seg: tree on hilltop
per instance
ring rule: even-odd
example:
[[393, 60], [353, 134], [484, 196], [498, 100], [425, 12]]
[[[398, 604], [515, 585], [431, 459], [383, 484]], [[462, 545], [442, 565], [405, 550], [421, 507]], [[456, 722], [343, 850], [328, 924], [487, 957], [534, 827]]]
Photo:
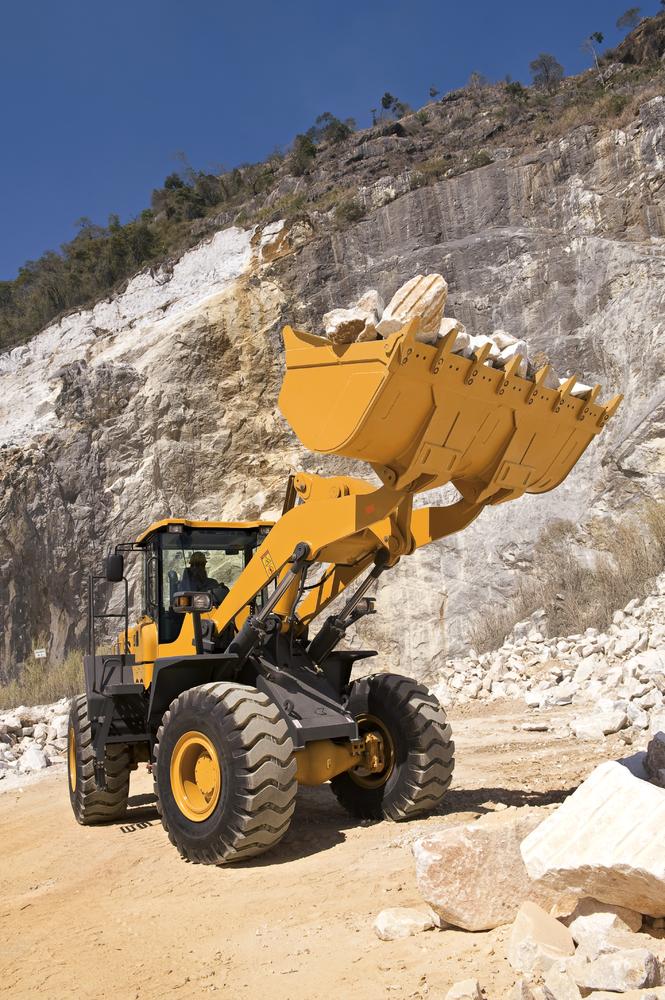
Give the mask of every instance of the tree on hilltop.
[[604, 40], [603, 32], [597, 31], [591, 34], [583, 43], [582, 48], [592, 55], [595, 66], [601, 85], [605, 88], [605, 82], [599, 64], [597, 50], [596, 46], [600, 46]]
[[553, 94], [557, 91], [564, 76], [564, 71], [563, 67], [552, 54], [546, 53], [540, 53], [537, 58], [531, 61], [529, 65], [534, 85], [540, 89], [546, 90], [549, 94]]
[[620, 30], [631, 30], [639, 24], [640, 18], [641, 8], [636, 6], [627, 9], [616, 21], [616, 27]]

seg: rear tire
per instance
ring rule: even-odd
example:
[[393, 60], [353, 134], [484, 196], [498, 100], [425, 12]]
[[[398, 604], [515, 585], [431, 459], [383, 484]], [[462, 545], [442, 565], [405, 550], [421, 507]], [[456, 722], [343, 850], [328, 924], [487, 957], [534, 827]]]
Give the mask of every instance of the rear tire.
[[359, 722], [360, 731], [377, 730], [382, 733], [387, 747], [385, 772], [377, 775], [347, 772], [332, 779], [331, 787], [341, 805], [351, 814], [362, 819], [388, 819], [400, 821], [430, 812], [440, 804], [451, 781], [454, 768], [454, 745], [445, 713], [435, 697], [423, 686], [404, 676], [384, 673], [359, 680], [353, 683], [347, 709]]
[[244, 860], [262, 854], [277, 844], [287, 831], [294, 810], [297, 787], [295, 757], [287, 726], [276, 705], [264, 694], [251, 687], [234, 683], [212, 683], [191, 688], [175, 699], [164, 715], [157, 737], [153, 770], [155, 791], [163, 826], [183, 858], [196, 863], [220, 864]]
[[71, 805], [77, 821], [84, 826], [114, 821], [125, 816], [129, 792], [130, 756], [127, 744], [110, 744], [106, 747], [104, 760], [108, 790], [102, 791], [97, 788], [94, 771], [94, 751], [92, 743], [92, 727], [88, 715], [86, 695], [82, 695], [71, 702], [68, 735], [68, 783]]

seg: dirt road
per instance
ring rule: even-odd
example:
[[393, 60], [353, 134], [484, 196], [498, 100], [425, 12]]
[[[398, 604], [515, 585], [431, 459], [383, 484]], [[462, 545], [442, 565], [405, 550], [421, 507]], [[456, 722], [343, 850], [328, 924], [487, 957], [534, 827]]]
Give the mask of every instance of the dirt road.
[[143, 768], [133, 776], [130, 814], [124, 823], [96, 828], [77, 827], [69, 807], [64, 768], [54, 768], [39, 783], [0, 795], [0, 990], [10, 997], [149, 999], [160, 997], [192, 998], [215, 992], [239, 1000], [293, 1000], [299, 998], [441, 997], [455, 980], [477, 975], [495, 1000], [507, 996], [514, 979], [504, 958], [507, 928], [479, 934], [435, 930], [398, 942], [379, 942], [372, 929], [373, 918], [382, 907], [422, 904], [416, 888], [410, 843], [422, 834], [505, 806], [548, 805], [558, 802], [602, 759], [627, 753], [616, 737], [599, 746], [561, 738], [561, 724], [570, 710], [560, 709], [547, 716], [552, 728], [546, 733], [527, 733], [518, 728], [527, 716], [522, 704], [478, 706], [465, 714], [451, 713], [458, 751], [455, 778], [442, 814], [406, 824], [362, 825], [346, 816], [326, 787], [302, 790], [289, 834], [272, 855], [241, 866], [213, 868], [185, 864], [168, 842], [154, 809], [150, 777]]

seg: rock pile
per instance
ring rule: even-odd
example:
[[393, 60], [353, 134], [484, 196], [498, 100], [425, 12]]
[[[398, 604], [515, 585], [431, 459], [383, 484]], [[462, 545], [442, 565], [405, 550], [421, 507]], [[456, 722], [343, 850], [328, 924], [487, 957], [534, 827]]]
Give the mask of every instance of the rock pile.
[[[642, 754], [623, 762], [610, 761], [600, 765], [564, 803], [551, 813], [541, 809], [513, 810], [498, 817], [487, 816], [475, 823], [443, 829], [414, 843], [418, 889], [445, 931], [449, 925], [475, 931], [511, 923], [507, 945], [507, 960], [519, 979], [511, 995], [522, 1000], [575, 1000], [582, 997], [597, 997], [643, 991], [633, 995], [654, 998], [662, 996], [665, 973], [665, 789], [645, 779], [649, 772], [639, 770], [648, 755]], [[503, 855], [502, 846], [523, 835], [517, 860], [512, 845]], [[654, 740], [656, 760], [665, 739]], [[476, 847], [480, 841], [484, 845], [480, 864]], [[516, 876], [510, 881], [508, 868], [512, 866]]]
[[52, 705], [28, 707], [22, 706], [0, 715], [0, 780], [11, 774], [27, 774], [41, 770], [62, 759], [67, 746], [69, 710], [69, 699], [63, 699]]
[[[469, 334], [463, 324], [455, 318], [443, 316], [449, 287], [442, 275], [436, 272], [425, 275], [417, 275], [399, 287], [386, 307], [378, 291], [371, 288], [347, 308], [337, 308], [325, 313], [322, 320], [325, 333], [334, 344], [346, 344], [386, 338], [400, 329], [408, 322], [418, 316], [420, 322], [416, 338], [420, 342], [435, 345], [441, 338], [455, 332], [453, 352], [470, 359], [483, 353], [483, 363], [491, 368], [504, 369], [512, 363], [511, 371], [519, 376], [534, 380], [538, 366], [529, 358], [526, 341], [498, 328], [489, 336]], [[544, 388], [557, 389], [569, 380], [558, 377], [548, 364], [541, 377], [541, 384]], [[586, 399], [592, 391], [591, 386], [575, 381], [571, 384], [570, 395]]]
[[[604, 633], [590, 627], [585, 633], [561, 637], [547, 637], [547, 624], [544, 611], [537, 611], [527, 620], [518, 623], [499, 649], [478, 655], [472, 650], [468, 656], [448, 661], [432, 686], [432, 690], [444, 706], [476, 699], [522, 698], [535, 714], [556, 706], [571, 705], [580, 710], [570, 727], [571, 734], [580, 739], [602, 739], [604, 735], [626, 730], [626, 741], [665, 729], [665, 576], [664, 572], [656, 580], [652, 591], [643, 601], [633, 600], [623, 609], [615, 613], [613, 623]], [[525, 723], [525, 728], [547, 728], [547, 722]], [[665, 762], [654, 766], [658, 770], [665, 768]]]

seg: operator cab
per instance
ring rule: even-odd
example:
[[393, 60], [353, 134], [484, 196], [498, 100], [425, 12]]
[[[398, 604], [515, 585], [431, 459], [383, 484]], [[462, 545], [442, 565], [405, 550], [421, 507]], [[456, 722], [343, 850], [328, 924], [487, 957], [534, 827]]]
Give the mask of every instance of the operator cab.
[[145, 552], [144, 603], [146, 614], [157, 623], [159, 645], [171, 643], [178, 638], [183, 622], [183, 615], [172, 609], [175, 593], [195, 590], [206, 591], [211, 594], [213, 607], [219, 606], [272, 526], [271, 522], [240, 522], [236, 523], [200, 522], [170, 519], [153, 524], [136, 541]]

